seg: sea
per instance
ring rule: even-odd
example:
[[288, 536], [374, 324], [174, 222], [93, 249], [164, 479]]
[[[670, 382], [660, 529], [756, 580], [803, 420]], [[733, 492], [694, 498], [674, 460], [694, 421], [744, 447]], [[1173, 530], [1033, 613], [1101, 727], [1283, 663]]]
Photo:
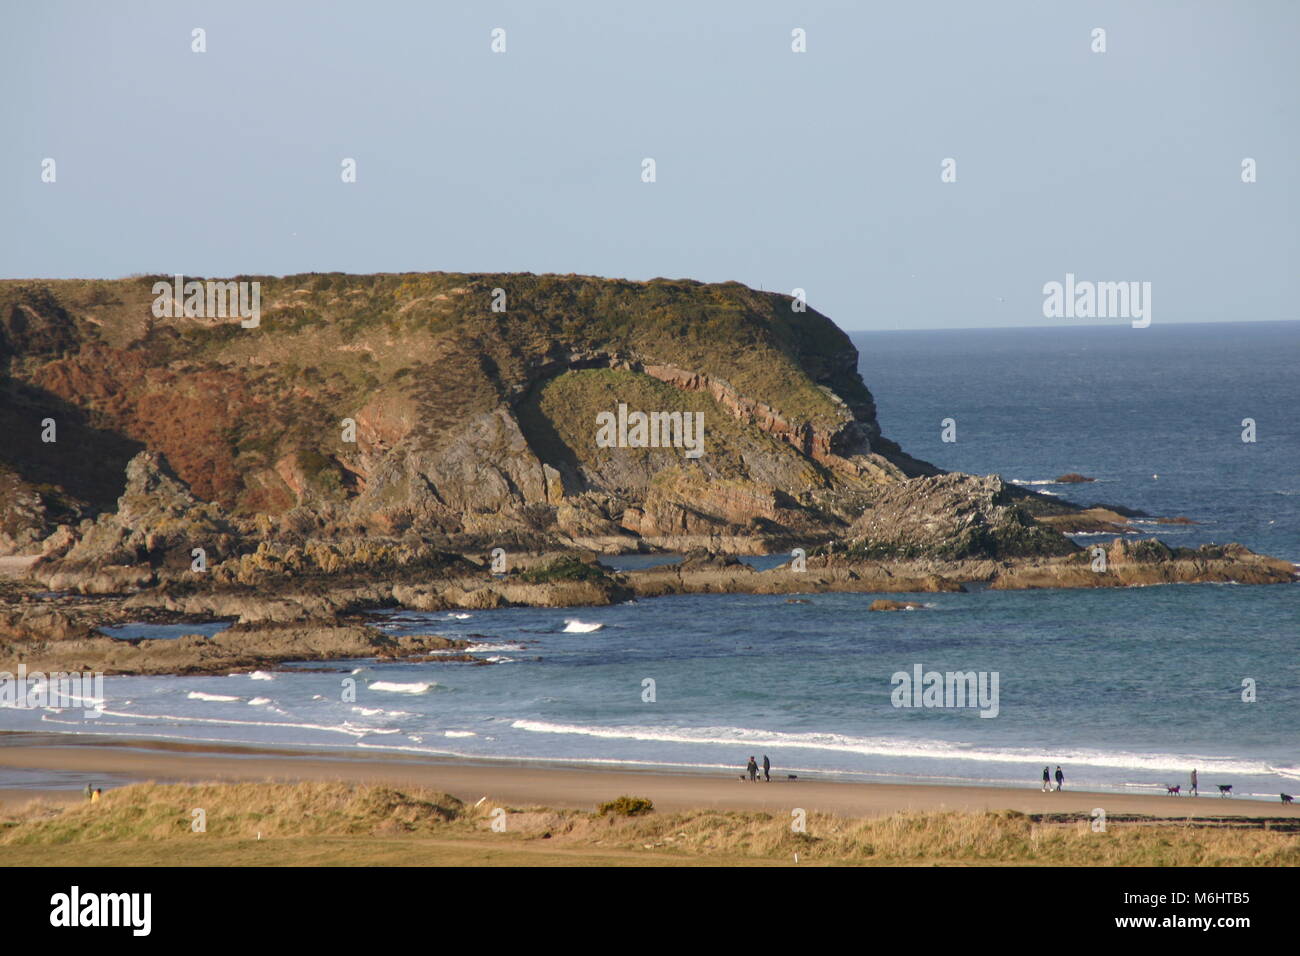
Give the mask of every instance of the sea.
[[[1062, 767], [1066, 789], [1162, 793], [1197, 770], [1202, 795], [1229, 784], [1237, 798], [1273, 799], [1300, 790], [1300, 586], [1228, 583], [1112, 589], [924, 594], [919, 610], [869, 614], [874, 595], [734, 595], [672, 596], [598, 608], [388, 613], [378, 623], [394, 634], [431, 631], [469, 639], [480, 665], [456, 662], [303, 664], [271, 672], [208, 676], [106, 678], [102, 716], [78, 711], [0, 709], [0, 731], [254, 745], [521, 763], [739, 775], [749, 757], [768, 757], [778, 778], [1038, 787], [1044, 767]], [[1119, 505], [1147, 512], [1139, 532], [1174, 546], [1234, 542], [1300, 564], [1300, 322], [854, 333], [884, 433], [913, 455], [952, 470], [991, 475], [1078, 503]], [[974, 672], [997, 689], [996, 707], [922, 705], [899, 687], [920, 672]], [[80, 786], [53, 773], [0, 773], [0, 786]], [[118, 633], [163, 641], [197, 628], [127, 625]], [[621, 569], [672, 560], [640, 556], [608, 561]], [[1097, 479], [1087, 484], [1058, 484], [1053, 479], [1071, 471]], [[1183, 516], [1195, 524], [1156, 524], [1155, 516]], [[35, 739], [24, 733], [0, 738], [16, 746]], [[752, 560], [762, 568], [785, 560], [776, 555]]]

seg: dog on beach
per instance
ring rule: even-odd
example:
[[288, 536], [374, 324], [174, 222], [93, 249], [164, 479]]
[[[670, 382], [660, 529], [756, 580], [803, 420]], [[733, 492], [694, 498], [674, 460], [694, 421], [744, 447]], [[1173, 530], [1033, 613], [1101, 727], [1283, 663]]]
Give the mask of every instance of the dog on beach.
[[1220, 793], [1221, 797], [1231, 796], [1232, 789], [1232, 785], [1218, 785], [1218, 789]]
[[1293, 801], [1293, 796], [1285, 793], [1280, 794], [1282, 804], [1291, 804]]
[[787, 776], [787, 780], [796, 780], [798, 779], [797, 775], [793, 774], [788, 774]]
[[1167, 795], [1179, 795], [1181, 791], [1181, 787], [1182, 786], [1178, 785], [1173, 786], [1166, 786]]

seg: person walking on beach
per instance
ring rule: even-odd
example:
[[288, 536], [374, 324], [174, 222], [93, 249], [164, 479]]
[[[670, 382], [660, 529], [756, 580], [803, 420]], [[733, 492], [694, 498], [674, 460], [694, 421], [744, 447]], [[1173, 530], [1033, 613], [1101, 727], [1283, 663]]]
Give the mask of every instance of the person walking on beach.
[[748, 778], [752, 782], [756, 782], [758, 767], [754, 756], [751, 755], [748, 762], [747, 767]]
[[1050, 772], [1049, 767], [1045, 766], [1042, 773], [1042, 791], [1047, 793], [1050, 789]]
[[1064, 776], [1061, 767], [1058, 765], [1055, 772], [1056, 788], [1058, 792], [1062, 790]]
[[83, 791], [84, 795], [87, 800], [92, 800], [92, 789], [91, 785], [87, 782]]
[[1197, 770], [1193, 769], [1190, 776], [1190, 785], [1191, 795], [1197, 796], [1197, 787], [1198, 783]]
[[770, 782], [770, 770], [771, 766], [770, 761], [767, 755], [764, 755], [762, 767], [765, 780], [765, 782]]

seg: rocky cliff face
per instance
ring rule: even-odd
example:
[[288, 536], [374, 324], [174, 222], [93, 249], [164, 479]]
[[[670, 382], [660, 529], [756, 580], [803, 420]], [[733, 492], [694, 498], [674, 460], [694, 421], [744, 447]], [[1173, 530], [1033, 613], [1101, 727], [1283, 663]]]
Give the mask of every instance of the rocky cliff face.
[[[267, 543], [414, 537], [449, 548], [512, 542], [559, 543], [603, 550], [728, 542], [756, 551], [772, 542], [828, 540], [848, 529], [870, 497], [909, 476], [938, 474], [882, 437], [870, 393], [857, 374], [857, 353], [845, 335], [817, 311], [794, 312], [791, 299], [739, 286], [662, 281], [639, 283], [571, 276], [423, 275], [262, 277], [262, 324], [245, 330], [236, 318], [154, 318], [151, 277], [95, 282], [0, 282], [0, 351], [5, 399], [1, 425], [14, 440], [0, 450], [0, 550], [39, 554], [50, 578], [98, 569], [97, 590], [141, 583], [139, 568], [184, 570], [193, 547], [204, 547], [213, 565]], [[599, 415], [621, 407], [635, 413], [703, 416], [703, 454], [688, 457], [683, 447], [605, 447], [597, 440]]]
[[[788, 298], [727, 284], [659, 280], [639, 283], [574, 276], [420, 275], [239, 277], [263, 283], [261, 325], [246, 330], [237, 318], [153, 317], [153, 277], [108, 281], [0, 282], [0, 647], [3, 660], [136, 673], [210, 672], [293, 659], [420, 655], [443, 649], [422, 638], [395, 642], [359, 624], [355, 615], [394, 605], [425, 609], [592, 605], [671, 593], [942, 592], [978, 581], [995, 588], [1112, 587], [1190, 581], [1287, 582], [1296, 578], [1293, 566], [1234, 546], [1173, 551], [1155, 542], [1112, 542], [1104, 566], [1061, 532], [1130, 530], [1118, 509], [1082, 509], [983, 477], [941, 473], [883, 437], [849, 338], [816, 311], [795, 312]], [[142, 619], [168, 621], [234, 619], [246, 627], [214, 640], [123, 642], [96, 633], [105, 624]], [[697, 552], [678, 566], [613, 575], [592, 554], [656, 548]], [[761, 573], [727, 555], [783, 551], [798, 545], [807, 554]], [[4, 580], [19, 565], [27, 579]]]

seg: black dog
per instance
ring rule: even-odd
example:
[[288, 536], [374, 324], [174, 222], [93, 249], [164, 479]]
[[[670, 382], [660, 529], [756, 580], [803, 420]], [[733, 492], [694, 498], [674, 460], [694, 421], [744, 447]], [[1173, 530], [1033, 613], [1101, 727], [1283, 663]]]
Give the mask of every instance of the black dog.
[[1293, 796], [1283, 793], [1280, 794], [1282, 804], [1291, 804], [1293, 801]]
[[792, 774], [788, 774], [787, 776], [787, 780], [796, 780], [798, 779], [797, 775]]
[[1179, 795], [1181, 790], [1180, 784], [1173, 786], [1166, 787], [1168, 795]]
[[1221, 797], [1231, 796], [1232, 789], [1232, 785], [1218, 785], [1218, 789], [1220, 793]]

